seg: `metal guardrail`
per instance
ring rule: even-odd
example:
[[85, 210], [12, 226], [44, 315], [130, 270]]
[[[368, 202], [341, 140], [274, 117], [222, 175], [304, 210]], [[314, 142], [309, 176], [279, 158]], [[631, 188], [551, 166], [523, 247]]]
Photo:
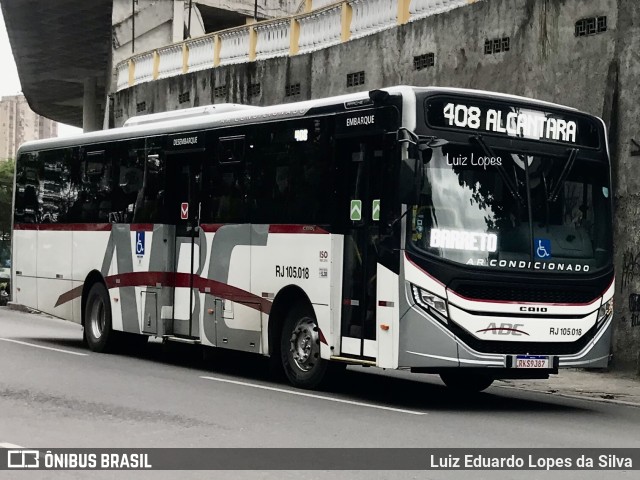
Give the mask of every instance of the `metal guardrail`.
[[375, 34], [380, 31], [466, 5], [481, 0], [342, 0], [306, 0], [305, 12], [288, 18], [281, 18], [238, 27], [187, 40], [133, 56], [116, 66], [116, 87], [117, 91], [142, 83], [219, 66], [310, 52], [353, 39]]

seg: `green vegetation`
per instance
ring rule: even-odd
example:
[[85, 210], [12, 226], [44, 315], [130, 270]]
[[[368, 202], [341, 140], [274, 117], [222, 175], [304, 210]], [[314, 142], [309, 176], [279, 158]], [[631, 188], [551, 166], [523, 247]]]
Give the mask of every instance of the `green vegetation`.
[[0, 268], [4, 268], [10, 257], [10, 235], [11, 229], [13, 186], [14, 167], [15, 165], [13, 160], [0, 160]]

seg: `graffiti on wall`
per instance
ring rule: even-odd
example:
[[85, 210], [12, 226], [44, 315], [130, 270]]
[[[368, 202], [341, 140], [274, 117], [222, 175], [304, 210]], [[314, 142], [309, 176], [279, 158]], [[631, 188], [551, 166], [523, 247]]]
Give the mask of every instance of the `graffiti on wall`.
[[622, 282], [622, 288], [625, 288], [637, 278], [640, 277], [640, 252], [635, 253], [628, 249], [623, 255]]
[[634, 293], [629, 295], [629, 308], [631, 315], [631, 326], [634, 327], [640, 326], [640, 294]]

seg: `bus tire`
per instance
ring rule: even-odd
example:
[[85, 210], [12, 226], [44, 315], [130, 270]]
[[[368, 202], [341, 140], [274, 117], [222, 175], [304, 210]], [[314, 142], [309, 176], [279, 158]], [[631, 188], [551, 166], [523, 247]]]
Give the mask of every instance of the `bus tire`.
[[283, 370], [287, 378], [292, 385], [299, 388], [312, 389], [317, 388], [323, 381], [327, 372], [328, 362], [320, 357], [320, 348], [319, 331], [313, 310], [306, 303], [298, 302], [291, 310], [285, 320], [282, 331], [280, 351]]
[[95, 352], [107, 352], [112, 349], [115, 339], [115, 333], [112, 329], [112, 320], [110, 299], [106, 287], [101, 283], [98, 282], [93, 284], [87, 296], [85, 308], [85, 335], [87, 343], [90, 349]]
[[455, 372], [446, 372], [440, 373], [440, 377], [447, 387], [457, 393], [477, 393], [482, 391], [489, 387], [493, 383], [494, 379], [492, 377], [479, 373]]

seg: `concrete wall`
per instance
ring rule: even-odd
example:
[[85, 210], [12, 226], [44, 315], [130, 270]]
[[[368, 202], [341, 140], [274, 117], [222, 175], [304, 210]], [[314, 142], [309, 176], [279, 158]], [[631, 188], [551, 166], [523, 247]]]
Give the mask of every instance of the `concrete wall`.
[[616, 266], [617, 270], [616, 301], [617, 328], [614, 347], [615, 351], [621, 358], [630, 362], [635, 361], [640, 371], [640, 165], [640, 85], [638, 81], [640, 77], [640, 4], [635, 0], [619, 0], [619, 26], [616, 40], [615, 55], [611, 63], [611, 74], [607, 89], [611, 99], [610, 129], [612, 153], [614, 158], [616, 214], [614, 236], [616, 240]]
[[[616, 184], [616, 217], [615, 221], [617, 273], [614, 346], [614, 365], [640, 368], [640, 225], [637, 219], [640, 215], [640, 156], [632, 157], [634, 138], [640, 145], [640, 130], [636, 119], [640, 117], [640, 87], [637, 80], [640, 73], [640, 6], [636, 0], [490, 0], [481, 2], [309, 54], [218, 68], [140, 85], [116, 94], [115, 123], [120, 126], [129, 116], [136, 115], [136, 106], [144, 101], [148, 113], [222, 102], [235, 102], [263, 105], [314, 98], [399, 84], [454, 86], [491, 90], [528, 96], [569, 105], [602, 117], [611, 129], [611, 145], [614, 155], [614, 180]], [[607, 15], [607, 32], [577, 38], [574, 33], [575, 22], [583, 18]], [[509, 36], [510, 51], [489, 55], [484, 54], [484, 40]], [[416, 71], [413, 66], [413, 56], [435, 52], [435, 66]], [[346, 74], [365, 70], [366, 84], [350, 89], [346, 87]], [[301, 95], [285, 97], [285, 84], [301, 83]], [[261, 83], [261, 95], [247, 97], [247, 85]], [[228, 86], [226, 98], [214, 97], [214, 87]], [[189, 91], [190, 101], [179, 104], [178, 95]]]

